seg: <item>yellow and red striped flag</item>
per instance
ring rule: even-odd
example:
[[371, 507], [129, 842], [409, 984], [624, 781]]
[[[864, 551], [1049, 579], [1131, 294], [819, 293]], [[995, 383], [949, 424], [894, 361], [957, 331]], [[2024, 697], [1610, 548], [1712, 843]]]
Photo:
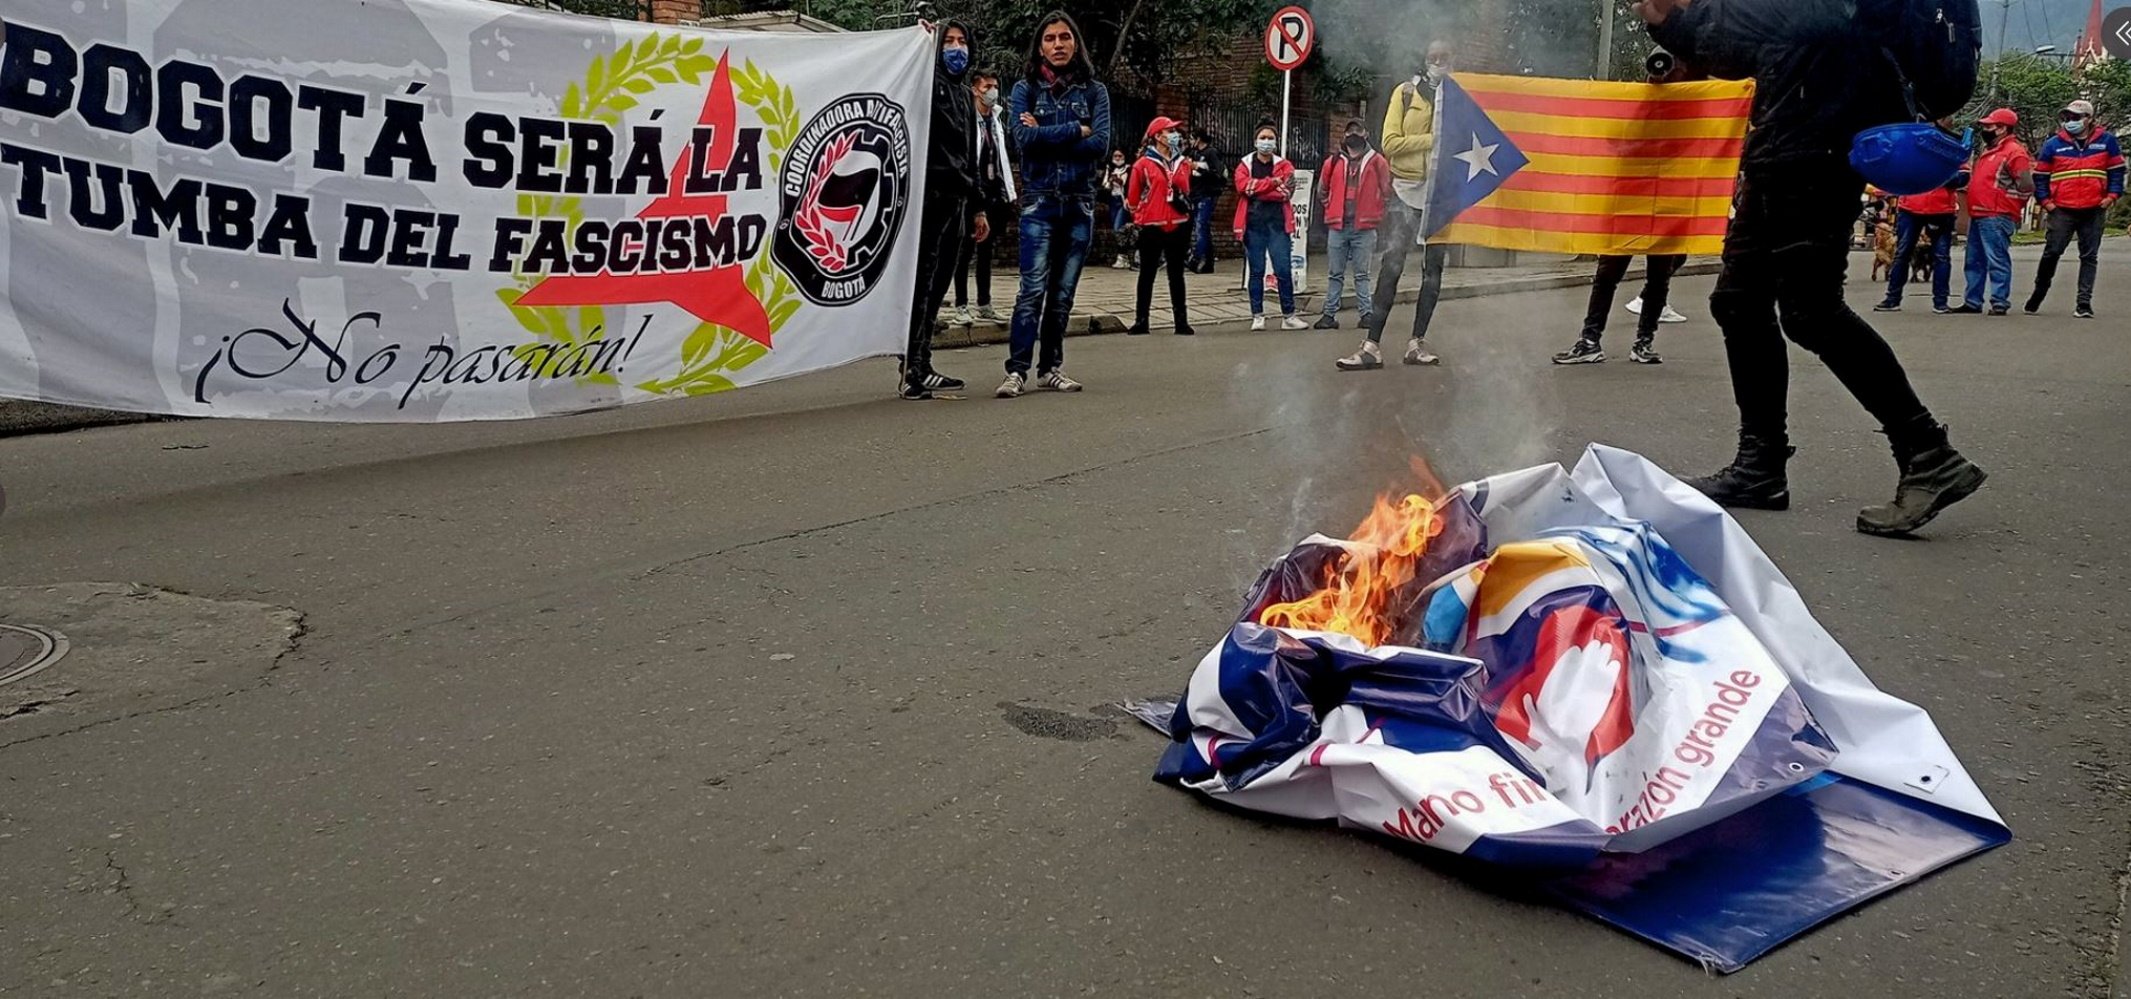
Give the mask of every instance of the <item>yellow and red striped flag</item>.
[[1754, 92], [1751, 80], [1654, 84], [1457, 74], [1441, 90], [1429, 241], [1553, 253], [1714, 255], [1722, 251]]

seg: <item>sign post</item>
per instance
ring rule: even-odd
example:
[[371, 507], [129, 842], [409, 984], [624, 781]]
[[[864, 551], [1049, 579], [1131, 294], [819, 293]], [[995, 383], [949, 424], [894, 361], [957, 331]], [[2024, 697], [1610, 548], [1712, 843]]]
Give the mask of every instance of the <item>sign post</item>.
[[1314, 22], [1310, 14], [1300, 6], [1287, 6], [1276, 12], [1271, 19], [1264, 38], [1266, 56], [1271, 65], [1283, 73], [1283, 81], [1280, 128], [1280, 153], [1284, 157], [1287, 151], [1292, 72], [1306, 61], [1314, 45]]

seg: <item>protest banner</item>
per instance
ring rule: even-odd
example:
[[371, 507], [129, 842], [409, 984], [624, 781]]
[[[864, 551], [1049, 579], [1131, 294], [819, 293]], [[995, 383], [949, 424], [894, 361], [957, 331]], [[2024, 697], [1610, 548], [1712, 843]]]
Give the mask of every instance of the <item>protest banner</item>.
[[0, 397], [178, 415], [370, 422], [424, 422], [534, 417], [721, 391], [900, 351], [907, 329], [935, 43], [925, 29], [831, 35], [707, 31], [565, 15], [473, 0], [134, 0], [125, 4], [11, 6], [0, 39], [0, 193], [11, 218], [0, 241]]

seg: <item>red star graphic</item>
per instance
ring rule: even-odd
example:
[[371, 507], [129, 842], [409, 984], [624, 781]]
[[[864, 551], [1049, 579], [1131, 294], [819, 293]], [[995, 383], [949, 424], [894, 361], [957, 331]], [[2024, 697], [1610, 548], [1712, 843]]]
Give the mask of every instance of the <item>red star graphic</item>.
[[[704, 322], [730, 328], [765, 346], [771, 346], [770, 319], [759, 301], [745, 286], [742, 267], [738, 263], [689, 272], [621, 275], [556, 276], [544, 278], [521, 296], [517, 304], [529, 307], [596, 306], [671, 302]], [[727, 170], [734, 154], [737, 115], [727, 57], [721, 56], [699, 120], [716, 131], [707, 155], [715, 172]], [[714, 221], [726, 214], [728, 199], [724, 194], [685, 194], [684, 181], [690, 174], [692, 145], [681, 152], [672, 174], [667, 192], [638, 213], [638, 218], [683, 218], [702, 216]]]

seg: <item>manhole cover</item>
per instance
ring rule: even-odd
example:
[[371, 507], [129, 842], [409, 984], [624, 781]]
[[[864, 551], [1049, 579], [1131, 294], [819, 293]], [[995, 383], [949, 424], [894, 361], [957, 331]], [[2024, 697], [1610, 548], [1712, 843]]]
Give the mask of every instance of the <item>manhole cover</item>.
[[70, 645], [64, 635], [45, 628], [0, 623], [0, 687], [27, 678], [50, 666], [66, 655]]

